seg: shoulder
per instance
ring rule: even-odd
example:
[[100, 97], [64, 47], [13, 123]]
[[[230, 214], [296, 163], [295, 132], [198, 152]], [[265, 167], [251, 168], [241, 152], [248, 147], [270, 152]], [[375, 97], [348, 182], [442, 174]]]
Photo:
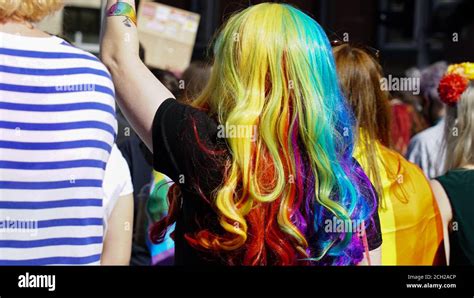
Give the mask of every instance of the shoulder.
[[419, 146], [424, 144], [428, 142], [431, 134], [432, 134], [431, 130], [433, 129], [431, 128], [429, 128], [425, 130], [420, 132], [414, 136], [410, 142], [410, 146]]
[[416, 143], [416, 142], [423, 143], [431, 143], [437, 141], [437, 139], [443, 135], [444, 127], [444, 121], [440, 121], [440, 123], [439, 123], [434, 126], [430, 127], [419, 133], [414, 136], [412, 140]]
[[175, 132], [184, 133], [188, 135], [191, 134], [205, 138], [208, 138], [212, 135], [217, 133], [218, 125], [208, 114], [203, 111], [189, 105], [181, 103], [171, 98], [163, 102], [156, 113], [154, 122], [156, 126], [161, 125], [169, 125], [176, 129]]
[[461, 171], [457, 172], [457, 171], [450, 170], [443, 175], [436, 178], [436, 181], [440, 183], [442, 186], [446, 188], [461, 182], [462, 178], [462, 173]]
[[448, 222], [452, 219], [452, 209], [451, 205], [450, 200], [443, 186], [437, 179], [440, 179], [438, 178], [434, 180], [429, 181], [435, 198], [438, 204], [438, 207], [443, 218], [444, 219]]
[[[63, 39], [59, 37], [56, 37], [57, 41], [58, 41], [54, 50], [52, 51], [56, 51], [59, 53], [66, 53], [73, 54], [69, 57], [74, 57], [79, 59], [81, 58], [99, 63], [105, 70], [106, 68], [99, 58], [91, 53], [77, 47], [71, 44]], [[63, 57], [66, 58], [68, 57]]]
[[442, 121], [436, 125], [428, 128], [420, 132], [413, 137], [413, 140], [416, 141], [430, 141], [431, 137], [438, 135], [443, 132], [443, 124], [444, 122]]
[[428, 180], [425, 175], [422, 169], [417, 165], [411, 162], [401, 155], [397, 153], [400, 164], [400, 167], [404, 169], [405, 172], [410, 173], [411, 176], [418, 179], [418, 181], [421, 181], [428, 182]]
[[225, 147], [221, 147], [226, 142], [221, 142], [218, 136], [218, 126], [217, 122], [204, 112], [188, 105], [177, 102], [175, 99], [168, 99], [162, 103], [156, 113], [153, 125], [153, 158], [154, 168], [158, 171], [164, 173], [174, 181], [179, 181], [178, 177], [182, 175], [195, 177], [202, 176], [200, 171], [209, 171], [218, 170], [216, 166], [211, 166], [218, 156], [215, 154]]
[[411, 183], [409, 184], [413, 189], [413, 193], [415, 197], [418, 197], [419, 202], [423, 201], [432, 203], [432, 199], [433, 195], [429, 180], [421, 168], [417, 165], [409, 161], [400, 155], [400, 167], [405, 172], [404, 176], [408, 178]]
[[387, 173], [392, 172], [391, 170], [394, 169], [398, 169], [398, 173], [405, 172], [406, 170], [406, 161], [404, 157], [397, 152], [383, 145], [379, 144], [378, 149], [378, 153], [381, 159], [381, 162], [386, 169], [387, 167]]
[[417, 194], [418, 197], [430, 197], [431, 190], [429, 184], [429, 182], [421, 168], [409, 161], [399, 153], [383, 146], [381, 150], [383, 153], [385, 166], [388, 167], [387, 172], [387, 177], [391, 177], [392, 182], [389, 184], [398, 183], [406, 189], [409, 188], [414, 188], [409, 193]]
[[456, 169], [454, 170], [448, 171], [447, 173], [440, 177], [436, 178], [442, 185], [446, 187], [469, 186], [474, 184], [474, 170], [466, 170]]
[[76, 47], [59, 38], [58, 43], [50, 49], [50, 54], [56, 59], [50, 59], [52, 64], [59, 65], [54, 68], [60, 68], [60, 72], [66, 76], [68, 81], [72, 81], [81, 86], [73, 86], [79, 89], [77, 90], [88, 91], [91, 100], [111, 106], [115, 111], [115, 89], [111, 74], [105, 65], [94, 55]]
[[[408, 160], [403, 156], [399, 153], [393, 150], [387, 148], [386, 151], [392, 161], [397, 163], [393, 166], [395, 166], [403, 173], [410, 175], [411, 179], [415, 179], [419, 182], [422, 182], [428, 186], [428, 180], [423, 171], [419, 166]], [[421, 187], [418, 184], [417, 187]]]
[[57, 42], [55, 46], [49, 48], [51, 55], [65, 62], [65, 67], [75, 66], [81, 68], [84, 74], [91, 74], [104, 77], [112, 81], [111, 74], [107, 68], [98, 57], [67, 42], [61, 38], [57, 37]]
[[428, 152], [435, 147], [440, 146], [443, 138], [443, 125], [439, 124], [429, 128], [415, 135], [411, 140], [408, 147], [408, 151], [407, 156], [412, 160], [414, 154], [418, 154], [421, 152], [425, 152], [425, 154], [429, 154]]

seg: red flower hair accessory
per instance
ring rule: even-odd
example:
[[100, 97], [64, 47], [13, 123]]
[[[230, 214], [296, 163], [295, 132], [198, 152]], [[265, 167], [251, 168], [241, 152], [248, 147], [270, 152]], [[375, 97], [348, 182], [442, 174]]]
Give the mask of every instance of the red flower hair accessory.
[[451, 106], [456, 104], [460, 100], [461, 96], [466, 90], [469, 84], [469, 80], [465, 77], [461, 75], [456, 73], [452, 73], [447, 75], [443, 77], [439, 84], [438, 91], [440, 97], [443, 102]]

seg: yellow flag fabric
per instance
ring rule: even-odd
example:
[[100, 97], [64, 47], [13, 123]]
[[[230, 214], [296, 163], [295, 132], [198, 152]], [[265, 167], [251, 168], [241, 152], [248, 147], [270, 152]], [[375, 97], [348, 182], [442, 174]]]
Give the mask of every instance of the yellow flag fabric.
[[[415, 165], [409, 162], [398, 153], [376, 142], [377, 152], [377, 164], [380, 172], [383, 194], [380, 198], [379, 214], [381, 225], [383, 241], [382, 248], [382, 265], [433, 265], [436, 261], [437, 252], [443, 239], [442, 222], [437, 204], [429, 183], [422, 171]], [[356, 146], [354, 157], [358, 160], [368, 174], [368, 165], [360, 146]], [[365, 136], [361, 134], [361, 139]]]

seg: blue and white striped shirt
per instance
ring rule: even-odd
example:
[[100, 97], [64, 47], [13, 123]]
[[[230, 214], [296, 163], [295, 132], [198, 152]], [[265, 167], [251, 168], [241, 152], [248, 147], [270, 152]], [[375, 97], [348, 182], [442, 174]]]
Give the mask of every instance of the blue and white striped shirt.
[[105, 168], [115, 138], [117, 127], [115, 116], [114, 90], [110, 75], [107, 70], [97, 58], [70, 45], [58, 37], [43, 38], [27, 37], [0, 33], [0, 265], [70, 265], [99, 264], [103, 241], [103, 195], [102, 184]]

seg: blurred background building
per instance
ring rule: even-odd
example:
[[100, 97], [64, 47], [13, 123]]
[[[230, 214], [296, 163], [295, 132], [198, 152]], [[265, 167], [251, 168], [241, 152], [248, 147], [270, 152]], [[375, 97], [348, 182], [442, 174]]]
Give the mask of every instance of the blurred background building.
[[[474, 11], [474, 1], [470, 0], [326, 0], [309, 1], [304, 0], [278, 1], [286, 2], [296, 6], [312, 15], [327, 31], [331, 38], [348, 39], [352, 42], [366, 44], [381, 50], [381, 61], [386, 71], [395, 74], [402, 74], [404, 70], [412, 66], [422, 67], [440, 59], [454, 62], [464, 60], [474, 60], [474, 19], [471, 15]], [[63, 11], [42, 23], [41, 28], [53, 34], [61, 35], [79, 47], [96, 54], [99, 50], [100, 12], [100, 0], [65, 0], [66, 5]], [[209, 46], [217, 29], [229, 15], [252, 4], [266, 2], [262, 0], [161, 0], [160, 3], [197, 13], [201, 18], [192, 57], [198, 60], [206, 58]]]
[[98, 54], [99, 50], [99, 40], [101, 17], [101, 0], [65, 0], [65, 6], [63, 10], [56, 14], [45, 19], [39, 26], [42, 29], [52, 34], [59, 35], [79, 47], [94, 54]]

